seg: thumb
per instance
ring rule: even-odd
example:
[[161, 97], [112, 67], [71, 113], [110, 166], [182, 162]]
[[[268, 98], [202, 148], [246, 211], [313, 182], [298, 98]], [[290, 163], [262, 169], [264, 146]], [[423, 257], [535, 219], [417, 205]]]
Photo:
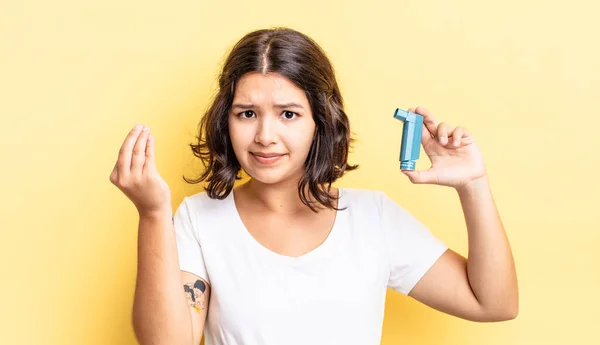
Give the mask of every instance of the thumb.
[[436, 183], [437, 179], [437, 176], [433, 170], [430, 169], [428, 170], [413, 171], [409, 170], [402, 170], [400, 171], [409, 178], [412, 183], [417, 184], [427, 184]]

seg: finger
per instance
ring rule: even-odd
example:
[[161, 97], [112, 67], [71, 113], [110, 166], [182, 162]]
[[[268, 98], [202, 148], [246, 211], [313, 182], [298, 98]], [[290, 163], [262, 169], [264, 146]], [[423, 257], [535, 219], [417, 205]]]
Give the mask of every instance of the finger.
[[449, 134], [452, 132], [450, 127], [449, 124], [443, 122], [438, 125], [437, 130], [437, 137], [438, 141], [441, 145], [445, 146], [448, 144], [449, 140]]
[[466, 145], [474, 143], [474, 141], [475, 141], [473, 136], [467, 129], [463, 128], [463, 134], [461, 140], [462, 145]]
[[134, 146], [132, 155], [131, 172], [134, 176], [141, 176], [141, 175], [145, 160], [146, 145], [148, 137], [150, 131], [148, 127], [144, 127]]
[[432, 184], [437, 183], [437, 174], [433, 170], [429, 169], [430, 170], [417, 170], [413, 171], [407, 170], [401, 170], [403, 174], [405, 174], [413, 184]]
[[117, 168], [120, 174], [127, 175], [130, 173], [131, 159], [133, 147], [142, 128], [142, 126], [138, 124], [130, 131], [123, 143], [120, 150], [117, 164]]
[[459, 147], [461, 144], [462, 139], [465, 131], [464, 128], [460, 127], [456, 127], [452, 133], [450, 134], [451, 138], [451, 145], [454, 147]]
[[[422, 136], [421, 144], [424, 146], [428, 146], [430, 141], [433, 140], [434, 140], [434, 135], [430, 132], [426, 126], [422, 126]], [[414, 113], [415, 113], [415, 110], [413, 108], [409, 108], [408, 111]]]
[[155, 144], [154, 135], [150, 134], [147, 142], [145, 154], [146, 159], [145, 160], [144, 169], [143, 167], [144, 174], [149, 171], [156, 168], [155, 163]]
[[424, 125], [433, 137], [435, 137], [437, 132], [437, 128], [439, 124], [439, 123], [431, 113], [430, 111], [425, 108], [418, 106], [414, 109], [414, 113], [418, 114], [423, 116], [423, 123]]
[[118, 176], [118, 170], [117, 165], [116, 163], [109, 177], [109, 180], [112, 182], [110, 183], [116, 184]]

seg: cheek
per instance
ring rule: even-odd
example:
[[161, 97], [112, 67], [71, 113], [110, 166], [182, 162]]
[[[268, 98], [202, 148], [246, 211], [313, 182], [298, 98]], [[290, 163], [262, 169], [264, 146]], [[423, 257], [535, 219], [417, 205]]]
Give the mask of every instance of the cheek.
[[247, 140], [246, 136], [248, 135], [248, 131], [243, 129], [239, 124], [231, 123], [230, 123], [228, 129], [229, 127], [228, 133], [229, 131], [229, 137], [234, 148], [235, 149], [245, 145], [245, 144]]
[[301, 153], [304, 155], [308, 155], [308, 153], [313, 142], [313, 130], [309, 129], [294, 131], [290, 138], [292, 140], [288, 141], [293, 145], [292, 150], [296, 152]]

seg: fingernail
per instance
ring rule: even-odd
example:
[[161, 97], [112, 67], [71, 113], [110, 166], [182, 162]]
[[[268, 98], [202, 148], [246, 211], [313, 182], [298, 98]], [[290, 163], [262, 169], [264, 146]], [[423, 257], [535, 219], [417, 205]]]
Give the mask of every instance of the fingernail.
[[134, 128], [136, 130], [137, 130], [141, 129], [142, 125], [141, 124], [137, 124]]
[[146, 125], [143, 129], [143, 132], [147, 132], [149, 129]]

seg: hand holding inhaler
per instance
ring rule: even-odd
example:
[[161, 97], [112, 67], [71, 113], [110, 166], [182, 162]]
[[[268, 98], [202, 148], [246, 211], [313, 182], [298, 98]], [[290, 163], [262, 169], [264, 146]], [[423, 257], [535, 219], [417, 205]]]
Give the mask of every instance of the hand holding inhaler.
[[[394, 114], [394, 118], [403, 121], [402, 139], [400, 149], [400, 169], [414, 184], [435, 184], [459, 188], [463, 187], [475, 180], [487, 176], [482, 156], [472, 135], [463, 127], [452, 128], [449, 124], [437, 121], [429, 111], [421, 107], [405, 110], [398, 108]], [[424, 150], [431, 162], [431, 167], [427, 170], [416, 170], [416, 163], [420, 156], [420, 149], [422, 143]]]

